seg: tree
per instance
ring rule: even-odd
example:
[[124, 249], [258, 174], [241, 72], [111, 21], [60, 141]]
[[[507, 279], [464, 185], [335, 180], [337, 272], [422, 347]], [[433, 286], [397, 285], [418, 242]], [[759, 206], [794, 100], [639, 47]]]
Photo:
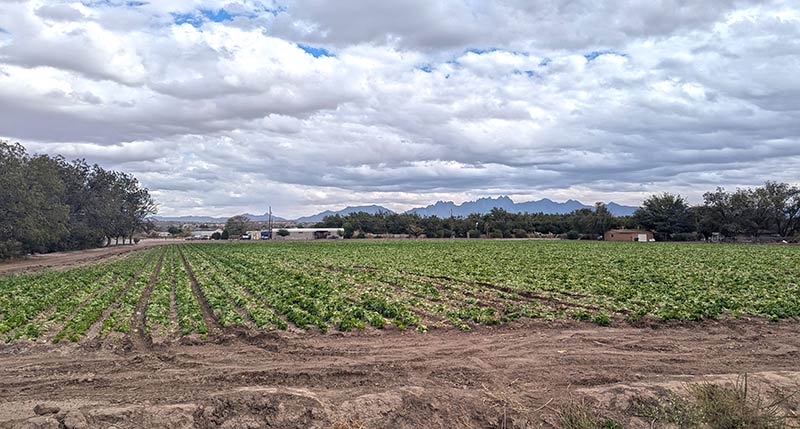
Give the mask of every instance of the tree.
[[645, 228], [653, 231], [657, 238], [664, 240], [668, 240], [672, 234], [690, 232], [693, 224], [689, 207], [685, 200], [679, 195], [675, 195], [667, 193], [656, 195], [652, 195], [644, 201], [642, 207], [636, 210], [633, 216], [634, 220], [640, 225]]
[[605, 204], [601, 202], [596, 202], [592, 222], [592, 229], [591, 233], [595, 235], [601, 235], [613, 227], [615, 219], [613, 215], [609, 210]]
[[762, 209], [761, 225], [763, 229], [771, 231], [783, 237], [789, 237], [800, 232], [800, 187], [790, 185], [786, 183], [768, 182], [762, 187], [758, 188], [754, 191], [754, 197], [757, 202], [757, 206]]
[[252, 223], [248, 217], [242, 215], [238, 215], [232, 217], [227, 220], [224, 230], [232, 237], [239, 237], [244, 234], [253, 227]]
[[59, 250], [80, 249], [99, 246], [105, 237], [105, 243], [110, 243], [112, 238], [134, 241], [134, 233], [146, 230], [152, 226], [146, 217], [155, 213], [156, 207], [147, 190], [141, 187], [133, 176], [103, 169], [96, 165], [91, 167], [82, 160], [67, 162], [62, 156], [52, 157], [41, 155], [29, 156], [21, 145], [0, 141], [0, 259], [32, 252], [47, 252]]

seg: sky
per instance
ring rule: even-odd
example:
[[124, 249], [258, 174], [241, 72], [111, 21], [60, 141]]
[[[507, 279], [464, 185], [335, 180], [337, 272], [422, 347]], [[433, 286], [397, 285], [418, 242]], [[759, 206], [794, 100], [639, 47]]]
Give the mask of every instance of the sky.
[[647, 195], [668, 191], [700, 203], [703, 193], [714, 189], [757, 186], [768, 180], [800, 182], [800, 1], [569, 0], [402, 0], [273, 0], [42, 1], [0, 0], [0, 139], [23, 143], [30, 152], [65, 155], [134, 174], [159, 202], [159, 215], [231, 215], [245, 212], [264, 213], [270, 204], [279, 216], [294, 217], [349, 205], [380, 204], [399, 211], [443, 200], [462, 202], [484, 196], [508, 195], [517, 201], [545, 198], [638, 205]]

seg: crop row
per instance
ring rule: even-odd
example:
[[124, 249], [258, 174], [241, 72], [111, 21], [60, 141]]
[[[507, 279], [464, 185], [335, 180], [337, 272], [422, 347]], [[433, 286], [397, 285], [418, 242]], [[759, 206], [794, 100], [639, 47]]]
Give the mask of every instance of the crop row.
[[[88, 336], [131, 333], [137, 305], [145, 303], [145, 334], [170, 337], [194, 334], [206, 336], [211, 330], [236, 326], [264, 330], [295, 328], [323, 331], [393, 326], [424, 331], [431, 327], [455, 326], [461, 329], [505, 323], [522, 318], [546, 319], [571, 318], [605, 324], [621, 319], [695, 320], [753, 315], [774, 319], [800, 317], [800, 248], [788, 246], [754, 246], [516, 241], [374, 241], [346, 242], [205, 244], [180, 244], [137, 252], [122, 260], [59, 272], [0, 277], [0, 338], [9, 341], [21, 338], [77, 341]], [[153, 281], [149, 300], [143, 293]]]

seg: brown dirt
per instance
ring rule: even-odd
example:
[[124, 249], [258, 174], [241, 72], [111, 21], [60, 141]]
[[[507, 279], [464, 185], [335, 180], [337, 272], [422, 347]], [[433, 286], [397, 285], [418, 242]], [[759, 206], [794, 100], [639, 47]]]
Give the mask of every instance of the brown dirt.
[[191, 266], [188, 262], [184, 254], [183, 249], [179, 249], [180, 256], [187, 274], [190, 280], [192, 291], [199, 303], [202, 316], [208, 330], [211, 335], [218, 335], [222, 328], [211, 307], [200, 289], [200, 288]]
[[118, 259], [133, 252], [160, 245], [182, 242], [181, 240], [142, 240], [136, 245], [119, 245], [101, 248], [77, 251], [61, 252], [34, 255], [29, 257], [0, 262], [0, 275], [36, 272], [48, 269], [61, 270]]
[[[155, 345], [147, 351], [132, 350], [110, 340], [80, 344], [41, 345], [22, 341], [0, 347], [0, 427], [56, 427], [64, 422], [78, 422], [78, 427], [301, 427], [305, 428], [518, 427], [554, 427], [554, 410], [571, 398], [587, 398], [631, 427], [649, 427], [649, 423], [632, 418], [626, 411], [632, 397], [670, 389], [680, 392], [686, 382], [731, 380], [747, 371], [752, 385], [791, 392], [800, 388], [800, 324], [796, 321], [736, 320], [687, 324], [654, 324], [650, 327], [619, 326], [606, 328], [574, 322], [545, 323], [533, 322], [463, 332], [442, 328], [425, 334], [392, 330], [368, 330], [349, 333], [315, 334], [278, 333], [249, 336], [245, 330], [228, 330], [207, 342]], [[33, 407], [39, 404], [60, 407], [58, 414], [34, 417]]]
[[162, 250], [157, 263], [150, 275], [147, 285], [139, 299], [132, 315], [130, 324], [132, 332], [131, 339], [134, 347], [140, 350], [146, 349], [152, 340], [146, 337], [145, 333], [146, 319], [146, 312], [148, 303], [159, 274], [162, 268], [164, 257], [164, 253]]

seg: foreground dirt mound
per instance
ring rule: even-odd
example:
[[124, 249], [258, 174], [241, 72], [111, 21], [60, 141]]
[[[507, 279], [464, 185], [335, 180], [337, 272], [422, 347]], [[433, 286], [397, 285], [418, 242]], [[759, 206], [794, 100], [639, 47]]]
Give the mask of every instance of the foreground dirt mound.
[[[124, 338], [105, 343], [48, 345], [20, 342], [0, 347], [0, 427], [55, 428], [130, 428], [153, 427], [184, 428], [348, 428], [559, 427], [559, 413], [563, 405], [579, 399], [627, 427], [650, 427], [650, 423], [630, 413], [633, 401], [669, 392], [683, 393], [688, 382], [729, 383], [746, 371], [753, 386], [767, 393], [800, 391], [800, 340], [797, 322], [732, 321], [677, 326], [603, 328], [573, 323], [558, 325], [530, 324], [463, 332], [444, 330], [429, 332], [368, 331], [349, 334], [272, 334], [254, 338], [232, 335], [219, 342], [166, 343], [143, 351], [129, 348]], [[783, 402], [786, 413], [799, 413], [797, 400]]]

